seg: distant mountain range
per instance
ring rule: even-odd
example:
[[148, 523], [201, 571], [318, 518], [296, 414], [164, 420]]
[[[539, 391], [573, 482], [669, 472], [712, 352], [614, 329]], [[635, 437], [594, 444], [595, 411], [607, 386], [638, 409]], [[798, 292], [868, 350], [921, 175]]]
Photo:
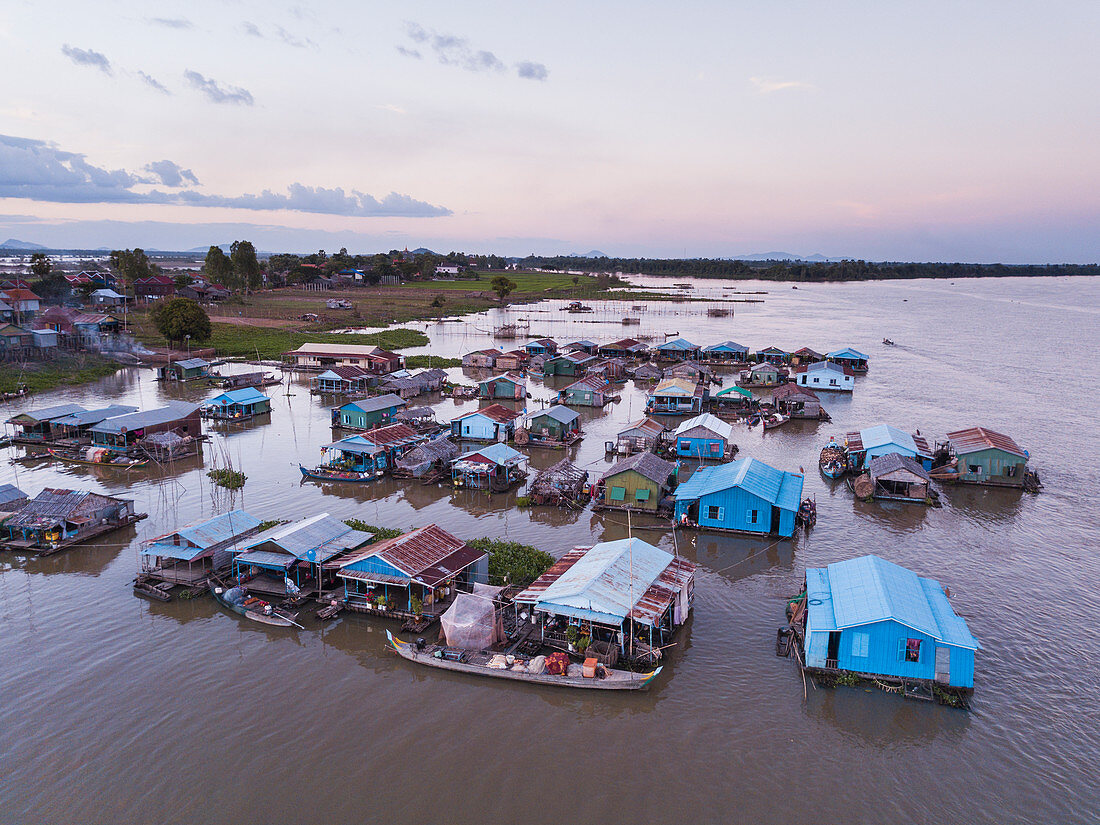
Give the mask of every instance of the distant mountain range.
[[0, 245], [0, 249], [7, 250], [46, 250], [48, 247], [16, 239], [9, 239]]

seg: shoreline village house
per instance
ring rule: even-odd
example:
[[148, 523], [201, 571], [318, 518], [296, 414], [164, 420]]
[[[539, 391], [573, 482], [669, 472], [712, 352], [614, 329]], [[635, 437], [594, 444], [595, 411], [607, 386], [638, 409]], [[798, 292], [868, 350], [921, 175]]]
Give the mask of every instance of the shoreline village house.
[[525, 478], [527, 474], [522, 465], [527, 461], [527, 457], [506, 444], [498, 442], [471, 451], [461, 455], [451, 461], [452, 486], [486, 491], [490, 493], [505, 491]]
[[746, 370], [742, 370], [736, 383], [741, 386], [750, 388], [755, 387], [767, 387], [776, 386], [781, 383], [781, 378], [785, 379], [787, 374], [785, 370], [781, 370], [773, 364], [765, 361], [757, 364]]
[[938, 580], [919, 577], [911, 571], [873, 555], [869, 555], [806, 570], [805, 665], [809, 668], [827, 672], [846, 671], [869, 677], [882, 676], [926, 682], [969, 691], [973, 688], [976, 651], [982, 649], [962, 617], [956, 614]]
[[708, 393], [706, 385], [682, 378], [671, 378], [660, 381], [648, 395], [646, 408], [649, 414], [662, 415], [672, 415], [697, 414], [701, 412], [704, 401]]
[[530, 342], [523, 347], [527, 354], [532, 357], [538, 355], [549, 357], [556, 355], [558, 349], [558, 345], [554, 340], [547, 338], [542, 338]]
[[529, 416], [526, 427], [532, 444], [545, 443], [560, 444], [571, 443], [579, 437], [581, 432], [580, 421], [580, 414], [562, 405], [555, 405]]
[[61, 431], [54, 423], [59, 420], [75, 414], [89, 412], [79, 405], [68, 403], [45, 408], [41, 408], [20, 413], [8, 419], [6, 423], [14, 426], [18, 430], [12, 439], [18, 443], [34, 443], [50, 441], [61, 436]]
[[729, 451], [733, 433], [733, 429], [730, 424], [708, 413], [704, 413], [681, 423], [674, 432], [676, 455], [684, 457], [693, 457], [718, 460], [724, 459]]
[[827, 361], [808, 363], [805, 368], [799, 369], [796, 373], [795, 383], [801, 387], [805, 387], [815, 390], [821, 390], [841, 392], [852, 392], [854, 388], [854, 375], [849, 369]]
[[598, 346], [598, 353], [601, 357], [610, 358], [622, 358], [631, 359], [643, 357], [647, 354], [648, 350], [646, 345], [633, 338], [626, 338], [609, 344]]
[[548, 358], [543, 363], [542, 371], [544, 375], [583, 376], [589, 367], [599, 363], [599, 358], [582, 351], [574, 351]]
[[499, 350], [485, 349], [472, 352], [467, 354], [462, 357], [462, 366], [466, 367], [484, 369], [492, 369], [496, 363], [496, 359], [502, 354]]
[[1020, 447], [1011, 437], [982, 427], [973, 428], [947, 433], [948, 443], [957, 460], [958, 482], [1022, 487], [1027, 473], [1028, 452]]
[[407, 408], [406, 401], [393, 393], [349, 402], [332, 410], [332, 427], [353, 430], [366, 430], [378, 426], [389, 424], [397, 413]]
[[232, 566], [233, 556], [231, 549], [245, 539], [259, 532], [261, 521], [243, 510], [238, 509], [149, 540], [141, 551], [141, 575], [149, 580], [192, 585], [205, 581], [211, 574], [227, 570]]
[[676, 465], [647, 451], [620, 460], [601, 476], [597, 484], [595, 507], [600, 508], [623, 509], [655, 513], [660, 506], [661, 500], [670, 492], [677, 469]]
[[451, 421], [451, 433], [454, 438], [466, 441], [508, 441], [514, 438], [516, 423], [522, 414], [497, 404], [492, 404], [484, 408], [461, 415]]
[[706, 360], [715, 361], [746, 362], [748, 355], [748, 348], [733, 341], [726, 341], [721, 343], [712, 345], [704, 348], [703, 352], [703, 356]]
[[509, 372], [478, 382], [478, 393], [480, 398], [518, 400], [526, 397], [526, 379], [519, 373]]
[[791, 354], [791, 363], [797, 365], [803, 365], [820, 362], [826, 360], [824, 355], [808, 347], [803, 347]]
[[139, 299], [151, 300], [157, 298], [175, 295], [176, 287], [174, 279], [166, 275], [161, 274], [135, 280], [134, 285], [135, 296]]
[[769, 363], [776, 366], [781, 366], [789, 363], [791, 354], [777, 347], [771, 346], [756, 352], [757, 360], [762, 363]]
[[850, 347], [846, 347], [826, 354], [826, 360], [847, 368], [856, 373], [864, 373], [868, 371], [869, 367], [869, 358], [864, 354]]
[[247, 585], [248, 590], [276, 595], [297, 593], [306, 585], [319, 591], [328, 586], [336, 584], [336, 573], [345, 555], [359, 549], [373, 541], [374, 535], [370, 532], [355, 530], [326, 512], [288, 524], [281, 524], [252, 536], [233, 549], [234, 556], [233, 567], [238, 580]]
[[0, 357], [4, 360], [21, 360], [32, 352], [35, 346], [35, 337], [32, 331], [12, 324], [1, 324], [0, 329]]
[[772, 401], [779, 413], [798, 419], [809, 419], [814, 420], [826, 418], [820, 400], [813, 390], [792, 383], [778, 386], [772, 392]]
[[214, 420], [247, 420], [263, 414], [272, 412], [270, 398], [255, 388], [249, 387], [241, 389], [227, 391], [211, 399], [203, 404], [201, 410], [202, 416]]
[[602, 407], [611, 402], [610, 392], [611, 388], [607, 379], [594, 375], [590, 375], [579, 379], [559, 391], [557, 398], [557, 404], [579, 406]]
[[330, 394], [337, 395], [342, 394], [365, 393], [373, 379], [372, 374], [364, 368], [359, 366], [337, 366], [326, 370], [309, 379], [310, 390], [311, 394]]
[[907, 456], [914, 458], [927, 470], [931, 469], [932, 453], [925, 438], [917, 432], [913, 434], [906, 433], [890, 425], [882, 424], [855, 432], [849, 432], [845, 438], [845, 444], [848, 449], [852, 470], [866, 469], [874, 458], [891, 453]]
[[518, 606], [530, 606], [533, 620], [539, 625], [542, 643], [566, 643], [578, 631], [586, 633], [589, 641], [584, 654], [595, 658], [612, 667], [618, 659], [656, 659], [688, 617], [693, 606], [695, 565], [683, 558], [664, 551], [638, 538], [633, 537], [570, 550], [514, 599]]
[[398, 355], [380, 348], [366, 345], [305, 343], [293, 351], [284, 353], [283, 357], [291, 366], [305, 370], [322, 370], [336, 366], [360, 366], [375, 375], [388, 374], [404, 368], [404, 359]]
[[694, 360], [700, 356], [700, 347], [682, 338], [678, 338], [662, 343], [655, 348], [655, 352], [659, 360]]
[[624, 382], [627, 375], [627, 363], [621, 359], [615, 358], [610, 359], [598, 359], [592, 364], [587, 366], [587, 374], [603, 378], [611, 382]]
[[171, 362], [157, 368], [157, 380], [166, 381], [185, 381], [210, 378], [210, 363], [199, 357]]
[[599, 347], [596, 343], [587, 339], [581, 339], [565, 345], [564, 349], [568, 351], [581, 352], [591, 355], [597, 355]]
[[872, 497], [877, 499], [907, 501], [924, 503], [929, 500], [930, 475], [914, 458], [894, 453], [890, 453], [871, 460], [868, 471], [873, 487]]
[[0, 291], [0, 299], [12, 308], [14, 320], [21, 324], [30, 322], [39, 311], [41, 298], [27, 288], [13, 288]]
[[102, 288], [94, 291], [90, 296], [92, 305], [97, 306], [115, 307], [124, 305], [127, 300], [125, 296], [109, 288]]
[[619, 432], [616, 437], [616, 442], [612, 445], [617, 453], [627, 455], [637, 452], [654, 452], [662, 434], [666, 431], [666, 427], [657, 420], [650, 418], [644, 418], [631, 424], [625, 429]]
[[26, 550], [47, 555], [55, 551], [131, 524], [146, 515], [135, 515], [133, 500], [112, 497], [90, 492], [65, 489], [45, 488], [37, 496], [27, 501], [13, 514], [6, 518], [0, 526], [0, 534], [8, 538], [0, 538], [0, 547], [13, 550]]
[[343, 581], [345, 606], [354, 611], [394, 617], [435, 619], [444, 613], [459, 592], [470, 592], [476, 583], [485, 584], [488, 580], [488, 553], [474, 548], [433, 523], [363, 549], [342, 561], [337, 575]]
[[802, 475], [776, 469], [756, 459], [744, 458], [722, 465], [701, 468], [677, 488], [675, 495], [675, 518], [678, 523], [706, 528], [789, 538], [793, 535], [801, 499], [804, 479]]
[[163, 432], [174, 432], [182, 436], [196, 438], [201, 435], [200, 405], [188, 402], [172, 401], [159, 408], [109, 417], [92, 426], [89, 431], [94, 445], [124, 451], [131, 449], [137, 441], [151, 434]]

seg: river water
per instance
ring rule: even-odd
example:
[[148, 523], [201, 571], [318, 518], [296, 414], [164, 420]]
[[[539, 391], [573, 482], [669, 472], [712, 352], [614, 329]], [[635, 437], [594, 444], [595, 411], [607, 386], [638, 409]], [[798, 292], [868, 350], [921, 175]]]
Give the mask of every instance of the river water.
[[[304, 632], [262, 627], [226, 613], [207, 598], [151, 604], [130, 593], [141, 540], [239, 505], [262, 518], [297, 518], [321, 512], [403, 529], [434, 522], [462, 537], [508, 537], [560, 555], [571, 547], [625, 536], [623, 516], [515, 509], [512, 499], [389, 480], [361, 486], [301, 483], [296, 463], [314, 463], [331, 436], [326, 408], [299, 381], [276, 391], [271, 422], [241, 427], [205, 446], [206, 465], [225, 450], [249, 480], [235, 496], [210, 485], [198, 460], [130, 474], [55, 464], [0, 465], [0, 478], [34, 494], [45, 486], [79, 487], [132, 497], [151, 518], [92, 545], [43, 559], [0, 553], [0, 822], [180, 822], [524, 821], [875, 822], [1094, 822], [1099, 816], [1100, 645], [1093, 608], [1098, 587], [1095, 386], [1072, 373], [1100, 348], [1100, 279], [1051, 278], [800, 285], [696, 282], [695, 296], [765, 299], [733, 305], [733, 318], [708, 317], [703, 303], [648, 303], [639, 326], [620, 325], [631, 304], [596, 304], [592, 315], [566, 315], [559, 300], [430, 326], [427, 352], [454, 356], [492, 343], [486, 332], [498, 323], [527, 319], [531, 333], [566, 340], [675, 333], [704, 345], [731, 338], [754, 349], [855, 346], [872, 358], [852, 397], [825, 398], [833, 423], [793, 422], [776, 432], [734, 427], [741, 452], [787, 469], [807, 468], [806, 492], [818, 498], [818, 526], [788, 542], [673, 532], [654, 520], [634, 519], [635, 534], [698, 562], [695, 611], [658, 682], [646, 693], [625, 696], [536, 688], [418, 668], [385, 652], [383, 622], [352, 615], [323, 626], [307, 611]], [[804, 569], [870, 552], [941, 580], [981, 643], [972, 711], [964, 712], [852, 688], [804, 690], [794, 662], [773, 656], [785, 599], [800, 588]], [[939, 438], [952, 429], [980, 424], [1009, 433], [1029, 451], [1046, 487], [1040, 495], [962, 487], [943, 489], [944, 507], [860, 503], [816, 473], [816, 454], [829, 435], [884, 422]], [[149, 370], [128, 370], [94, 385], [64, 389], [33, 399], [34, 407], [63, 402], [151, 406], [166, 398], [202, 398], [210, 389], [158, 386]], [[601, 412], [583, 411], [586, 438], [569, 455], [596, 475], [606, 467], [602, 443], [643, 410], [644, 393], [628, 383], [620, 401]], [[477, 403], [432, 399], [440, 421]], [[560, 459], [560, 452], [530, 451], [536, 469]], [[551, 393], [536, 380], [536, 400]]]

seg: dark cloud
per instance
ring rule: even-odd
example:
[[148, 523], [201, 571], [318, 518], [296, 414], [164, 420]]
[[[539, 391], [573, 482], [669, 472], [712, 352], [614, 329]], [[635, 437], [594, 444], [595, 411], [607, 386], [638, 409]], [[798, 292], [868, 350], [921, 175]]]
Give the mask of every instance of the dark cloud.
[[156, 17], [154, 18], [147, 18], [147, 22], [157, 25], [169, 28], [182, 30], [194, 28], [194, 24], [189, 20], [185, 18], [168, 18]]
[[245, 34], [259, 38], [264, 36], [257, 25], [248, 21], [241, 22], [240, 28]]
[[198, 179], [190, 169], [184, 169], [172, 161], [168, 160], [161, 160], [146, 165], [145, 170], [154, 174], [162, 185], [173, 187], [180, 187], [186, 184], [195, 185], [200, 185]]
[[139, 70], [136, 73], [145, 84], [162, 93], [170, 95], [172, 94], [160, 81], [143, 71]]
[[190, 85], [204, 94], [210, 102], [252, 106], [254, 102], [254, 98], [250, 92], [240, 87], [219, 84], [217, 81], [205, 77], [201, 74], [192, 70], [186, 70], [183, 75]]
[[540, 81], [544, 81], [548, 78], [549, 70], [544, 64], [530, 61], [523, 61], [517, 64], [516, 68], [518, 76], [522, 78]]
[[108, 75], [112, 74], [111, 64], [107, 57], [101, 53], [90, 49], [86, 50], [75, 47], [65, 44], [62, 48], [62, 52], [66, 56], [74, 63], [78, 65], [87, 66], [99, 69]]
[[0, 198], [18, 198], [61, 203], [141, 203], [186, 205], [267, 211], [280, 210], [362, 217], [400, 216], [405, 217], [430, 217], [451, 215], [451, 210], [393, 192], [380, 199], [357, 190], [329, 189], [293, 183], [284, 194], [266, 190], [258, 194], [231, 196], [211, 195], [188, 189], [172, 192], [138, 189], [156, 183], [172, 187], [198, 184], [195, 174], [168, 160], [151, 163], [145, 168], [155, 176], [155, 180], [122, 170], [103, 169], [88, 163], [83, 155], [64, 151], [47, 142], [0, 135]]
[[395, 47], [399, 53], [407, 57], [418, 59], [422, 59], [422, 55], [420, 51], [415, 49], [411, 49], [404, 46], [399, 45]]

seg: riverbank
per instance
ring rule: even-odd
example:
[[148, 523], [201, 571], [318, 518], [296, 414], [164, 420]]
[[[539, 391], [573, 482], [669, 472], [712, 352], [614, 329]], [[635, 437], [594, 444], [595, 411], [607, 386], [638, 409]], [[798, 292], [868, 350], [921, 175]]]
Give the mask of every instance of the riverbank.
[[96, 353], [60, 354], [48, 361], [4, 364], [0, 372], [0, 393], [14, 393], [22, 384], [31, 393], [47, 391], [62, 386], [70, 386], [92, 382], [112, 375], [124, 366]]

